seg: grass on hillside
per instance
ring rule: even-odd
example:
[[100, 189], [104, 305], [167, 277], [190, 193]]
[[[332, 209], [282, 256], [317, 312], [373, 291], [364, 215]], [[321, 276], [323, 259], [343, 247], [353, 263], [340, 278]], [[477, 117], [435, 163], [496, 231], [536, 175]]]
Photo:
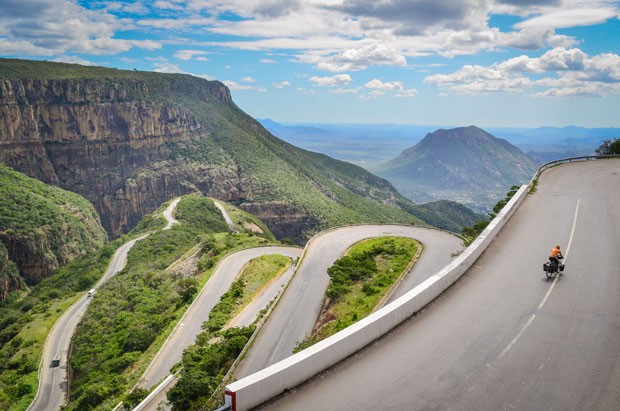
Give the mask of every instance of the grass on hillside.
[[261, 292], [290, 267], [291, 263], [291, 258], [282, 255], [273, 254], [262, 256], [252, 260], [248, 264], [243, 270], [239, 277], [243, 280], [245, 286], [243, 294], [239, 301], [238, 307], [232, 312], [232, 318], [239, 314], [244, 308], [248, 304]]
[[297, 346], [295, 352], [300, 351], [342, 330], [369, 315], [392, 289], [396, 282], [409, 271], [414, 263], [416, 254], [421, 246], [417, 241], [406, 237], [379, 237], [363, 241], [353, 246], [344, 257], [335, 262], [328, 270], [330, 277], [330, 284], [326, 292], [326, 302], [312, 335]]

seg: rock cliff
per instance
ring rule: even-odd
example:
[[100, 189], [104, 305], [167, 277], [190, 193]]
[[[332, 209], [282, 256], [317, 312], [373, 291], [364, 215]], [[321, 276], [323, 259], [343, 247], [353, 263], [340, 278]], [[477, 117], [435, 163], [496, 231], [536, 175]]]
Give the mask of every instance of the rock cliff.
[[0, 59], [0, 162], [37, 179], [83, 195], [95, 206], [108, 233], [115, 238], [132, 228], [144, 215], [175, 196], [196, 192], [236, 204], [264, 219], [273, 233], [280, 238], [290, 238], [301, 243], [318, 228], [351, 221], [420, 221], [397, 205], [406, 200], [386, 182], [357, 167], [306, 152], [277, 139], [233, 103], [229, 90], [222, 83], [185, 75], [128, 71], [55, 63]]

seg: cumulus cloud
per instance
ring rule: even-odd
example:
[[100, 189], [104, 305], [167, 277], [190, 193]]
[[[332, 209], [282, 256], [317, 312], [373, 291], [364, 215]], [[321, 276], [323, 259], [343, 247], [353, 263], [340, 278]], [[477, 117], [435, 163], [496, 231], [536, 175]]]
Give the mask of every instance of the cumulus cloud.
[[346, 0], [340, 5], [324, 6], [328, 9], [339, 11], [345, 14], [361, 20], [364, 27], [368, 29], [389, 28], [395, 28], [396, 34], [417, 35], [427, 32], [434, 27], [451, 27], [456, 30], [464, 29], [474, 20], [479, 17], [478, 12], [484, 9], [484, 2], [469, 0], [385, 0], [381, 1], [371, 0]]
[[57, 62], [68, 63], [70, 63], [84, 65], [89, 66], [93, 66], [98, 65], [88, 60], [80, 58], [76, 56], [71, 56], [61, 55], [51, 61]]
[[204, 51], [194, 50], [178, 50], [173, 56], [181, 60], [190, 60], [195, 57], [198, 56], [202, 56], [208, 53]]
[[384, 82], [378, 79], [373, 79], [366, 83], [365, 88], [386, 91], [401, 91], [404, 89], [401, 82], [397, 81], [389, 82]]
[[385, 44], [376, 43], [370, 45], [358, 48], [344, 50], [336, 54], [326, 56], [314, 54], [308, 54], [300, 56], [299, 61], [314, 64], [320, 70], [333, 72], [354, 71], [363, 70], [371, 66], [378, 65], [406, 66], [407, 62], [406, 58], [395, 49]]
[[170, 63], [168, 62], [158, 62], [154, 64], [155, 68], [153, 71], [163, 73], [171, 73], [190, 74], [181, 69], [179, 65]]
[[620, 56], [610, 53], [606, 53], [591, 57], [579, 49], [555, 48], [536, 58], [521, 56], [487, 66], [467, 65], [452, 73], [427, 76], [425, 82], [436, 86], [444, 91], [467, 94], [484, 93], [516, 93], [525, 92], [531, 89], [535, 90], [535, 95], [548, 97], [587, 96], [601, 95], [620, 92]]
[[249, 85], [240, 84], [234, 81], [230, 80], [224, 80], [223, 82], [229, 89], [233, 91], [248, 90], [253, 90], [254, 88], [253, 86]]
[[4, 54], [15, 53], [14, 46], [18, 45], [22, 46], [22, 52], [18, 54], [48, 55], [70, 53], [82, 53], [94, 55], [113, 54], [125, 51], [135, 47], [150, 49], [156, 49], [161, 47], [160, 43], [147, 40], [131, 40], [114, 38], [115, 32], [124, 28], [123, 24], [114, 16], [104, 11], [98, 11], [88, 10], [71, 1], [63, 0], [5, 0], [0, 3], [0, 53]]
[[418, 91], [415, 89], [405, 89], [401, 81], [397, 81], [385, 82], [379, 79], [373, 79], [368, 81], [364, 86], [369, 92], [362, 96], [362, 98], [372, 98], [380, 96], [385, 94], [389, 92], [395, 93], [394, 95], [397, 97], [414, 97]]
[[352, 79], [350, 75], [346, 74], [341, 74], [330, 77], [319, 77], [315, 76], [310, 78], [308, 80], [318, 86], [326, 86], [333, 87], [346, 85], [351, 82]]

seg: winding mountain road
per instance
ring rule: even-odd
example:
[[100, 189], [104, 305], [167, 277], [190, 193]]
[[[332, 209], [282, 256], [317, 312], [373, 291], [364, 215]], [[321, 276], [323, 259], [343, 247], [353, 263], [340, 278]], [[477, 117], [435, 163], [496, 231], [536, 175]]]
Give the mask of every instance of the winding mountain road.
[[448, 264], [456, 253], [463, 248], [461, 239], [451, 234], [437, 230], [411, 226], [385, 225], [361, 225], [335, 229], [314, 237], [307, 246], [304, 257], [298, 270], [276, 308], [262, 329], [253, 346], [235, 372], [237, 379], [250, 374], [291, 355], [296, 345], [310, 334], [320, 313], [325, 292], [329, 283], [327, 269], [353, 245], [362, 240], [379, 236], [401, 236], [414, 238], [423, 244], [424, 250], [419, 260], [401, 283], [392, 298], [397, 297]]
[[[620, 248], [620, 160], [598, 160], [563, 165], [549, 169], [542, 174], [537, 192], [530, 195], [468, 273], [441, 297], [418, 314], [363, 350], [305, 384], [259, 408], [273, 410], [481, 410], [617, 411], [620, 406]], [[551, 282], [543, 275], [542, 264], [555, 243], [561, 244], [566, 258], [566, 271]]]
[[223, 259], [177, 325], [143, 375], [138, 386], [149, 389], [168, 376], [173, 365], [181, 360], [184, 349], [193, 344], [196, 336], [202, 332], [202, 323], [206, 321], [211, 310], [225, 292], [229, 290], [230, 286], [240, 273], [246, 264], [251, 260], [266, 254], [277, 254], [287, 256], [294, 259], [301, 255], [302, 249], [295, 247], [272, 247], [261, 247], [248, 249], [233, 253]]
[[[66, 404], [67, 388], [67, 369], [68, 353], [72, 337], [77, 326], [93, 298], [85, 294], [64, 313], [57, 321], [48, 335], [44, 346], [39, 375], [39, 388], [35, 398], [28, 408], [28, 411], [44, 411], [57, 410]], [[116, 250], [104, 275], [93, 288], [96, 289], [125, 267], [127, 260], [127, 254], [137, 241], [144, 238], [149, 234], [145, 234], [124, 244]], [[175, 199], [163, 213], [168, 223], [164, 229], [168, 229], [174, 224], [179, 223], [172, 216], [179, 199]], [[59, 360], [60, 364], [58, 367], [52, 367], [52, 360]]]

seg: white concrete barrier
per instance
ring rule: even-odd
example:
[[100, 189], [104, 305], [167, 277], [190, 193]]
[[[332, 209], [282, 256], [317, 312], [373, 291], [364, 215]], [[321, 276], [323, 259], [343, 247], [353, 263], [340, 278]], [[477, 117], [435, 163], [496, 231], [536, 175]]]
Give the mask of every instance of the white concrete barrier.
[[356, 352], [381, 336], [414, 314], [436, 298], [464, 274], [479, 257], [526, 197], [530, 184], [521, 187], [506, 205], [489, 224], [479, 237], [450, 264], [398, 299], [336, 334], [308, 348], [264, 369], [226, 386], [225, 393], [225, 403], [235, 411], [243, 411], [248, 410], [302, 383]]

